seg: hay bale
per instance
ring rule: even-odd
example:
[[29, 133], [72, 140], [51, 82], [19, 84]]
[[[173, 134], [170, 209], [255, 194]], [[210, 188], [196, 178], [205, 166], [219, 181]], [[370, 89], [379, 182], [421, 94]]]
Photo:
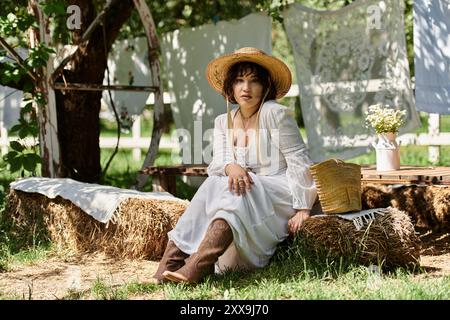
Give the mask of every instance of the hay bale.
[[376, 185], [362, 185], [362, 208], [364, 209], [381, 208], [385, 208], [391, 206], [391, 197], [387, 191], [384, 186]]
[[110, 256], [118, 258], [138, 258], [159, 259], [163, 254], [167, 241], [167, 232], [173, 228], [181, 215], [185, 210], [189, 202], [175, 200], [129, 199], [121, 203], [117, 213], [118, 218], [116, 222], [107, 225], [96, 220], [69, 201], [60, 197], [51, 200], [42, 194], [10, 190], [7, 201], [6, 215], [12, 222], [12, 235], [22, 243], [30, 245], [38, 240], [50, 240], [57, 249], [76, 253], [98, 251], [104, 252]]
[[443, 227], [450, 227], [450, 188], [434, 187], [432, 189], [434, 193], [433, 206], [436, 219]]
[[391, 206], [407, 213], [415, 226], [437, 230], [436, 231], [450, 227], [450, 188], [437, 186], [426, 186], [408, 185], [396, 187], [377, 185], [369, 185], [363, 185], [362, 198], [362, 203], [363, 209], [386, 207]]
[[335, 256], [356, 257], [357, 261], [365, 265], [376, 264], [381, 264], [387, 268], [398, 267], [398, 266], [409, 267], [418, 265], [420, 254], [420, 241], [415, 233], [413, 225], [408, 215], [394, 208], [389, 208], [389, 213], [382, 215], [377, 215], [374, 221], [364, 228], [358, 231], [355, 227], [352, 221], [346, 220], [333, 215], [313, 217], [307, 220], [302, 228], [301, 233], [316, 250], [327, 250]]

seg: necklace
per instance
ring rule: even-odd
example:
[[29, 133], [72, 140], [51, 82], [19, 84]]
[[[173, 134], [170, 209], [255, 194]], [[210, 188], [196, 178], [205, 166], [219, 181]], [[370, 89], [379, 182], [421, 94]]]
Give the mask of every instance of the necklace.
[[254, 111], [250, 116], [246, 117], [243, 114], [240, 108], [239, 107], [240, 116], [241, 114], [241, 119], [244, 130], [244, 145], [247, 146], [248, 146], [249, 137], [248, 134], [247, 130], [249, 125], [251, 121], [250, 119], [258, 112], [259, 108]]
[[[241, 110], [241, 108], [239, 108], [239, 111], [242, 119], [242, 123], [245, 131], [247, 131], [248, 124], [250, 123], [250, 119], [256, 114], [259, 109], [259, 108], [254, 111], [250, 116], [246, 117], [243, 114]], [[245, 119], [245, 123], [244, 121]]]

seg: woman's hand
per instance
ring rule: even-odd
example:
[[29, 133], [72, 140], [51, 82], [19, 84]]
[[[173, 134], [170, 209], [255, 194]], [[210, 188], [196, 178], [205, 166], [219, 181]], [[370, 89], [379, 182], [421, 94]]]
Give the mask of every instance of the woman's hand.
[[288, 222], [288, 230], [290, 235], [293, 236], [297, 233], [300, 228], [304, 223], [310, 216], [310, 210], [304, 209], [299, 209], [301, 210], [296, 210], [296, 213], [291, 218]]
[[229, 179], [228, 183], [229, 185], [229, 191], [231, 192], [235, 191], [238, 196], [242, 194], [243, 196], [247, 190], [249, 193], [251, 190], [251, 186], [254, 182], [248, 172], [238, 164], [228, 164], [225, 168], [225, 172]]

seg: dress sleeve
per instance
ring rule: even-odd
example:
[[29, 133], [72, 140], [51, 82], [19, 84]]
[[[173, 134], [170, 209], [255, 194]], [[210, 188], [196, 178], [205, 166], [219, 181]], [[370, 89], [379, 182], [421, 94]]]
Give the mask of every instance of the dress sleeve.
[[235, 163], [235, 161], [231, 150], [228, 146], [226, 132], [226, 117], [218, 116], [215, 120], [214, 130], [213, 137], [213, 158], [207, 169], [208, 176], [226, 176], [225, 171], [225, 166], [230, 163]]
[[287, 169], [286, 173], [290, 190], [293, 196], [293, 209], [311, 209], [317, 197], [317, 190], [311, 174], [309, 168], [313, 163], [310, 157], [306, 146], [300, 134], [298, 126], [290, 110], [285, 107], [271, 110], [269, 117], [269, 123], [271, 130], [276, 129], [279, 135], [277, 141], [279, 148], [287, 163]]

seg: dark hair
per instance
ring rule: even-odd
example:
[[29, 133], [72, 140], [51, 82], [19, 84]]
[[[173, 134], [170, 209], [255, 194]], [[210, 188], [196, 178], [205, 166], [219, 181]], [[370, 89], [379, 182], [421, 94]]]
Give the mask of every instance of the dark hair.
[[237, 103], [234, 96], [233, 91], [233, 86], [234, 82], [238, 77], [250, 74], [254, 74], [257, 80], [262, 84], [264, 92], [269, 89], [266, 100], [271, 100], [276, 98], [276, 89], [273, 83], [270, 75], [267, 69], [258, 64], [251, 62], [238, 62], [230, 67], [226, 75], [223, 85], [222, 93], [231, 103], [235, 104]]

